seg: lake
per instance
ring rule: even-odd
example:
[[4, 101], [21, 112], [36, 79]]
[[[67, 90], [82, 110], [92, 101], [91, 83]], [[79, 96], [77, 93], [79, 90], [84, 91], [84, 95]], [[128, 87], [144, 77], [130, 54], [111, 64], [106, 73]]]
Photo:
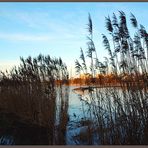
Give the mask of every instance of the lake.
[[[133, 99], [140, 97], [142, 94], [144, 97], [144, 91], [143, 94], [139, 91], [134, 91], [134, 96], [130, 96], [133, 94], [133, 90], [122, 90], [119, 88], [110, 87], [110, 88], [97, 88], [89, 89], [89, 91], [85, 85], [82, 89], [79, 89], [79, 86], [70, 86], [69, 89], [68, 112], [67, 110], [68, 116], [68, 123], [66, 123], [66, 127], [65, 142], [66, 145], [88, 145], [88, 139], [87, 135], [88, 127], [95, 126], [93, 129], [94, 131], [96, 127], [94, 122], [96, 122], [93, 117], [95, 114], [91, 114], [89, 113], [93, 110], [97, 108], [96, 112], [99, 112], [98, 111], [102, 114], [104, 127], [109, 129], [110, 127], [110, 121], [113, 120], [113, 123], [117, 114], [119, 117], [119, 123], [123, 123], [123, 122], [127, 124], [128, 126], [132, 126], [132, 124], [128, 124], [131, 122], [129, 117], [128, 119], [129, 113], [133, 111], [130, 109], [128, 109], [129, 103], [135, 103], [133, 102], [129, 102]], [[15, 133], [18, 137], [22, 136], [20, 140], [20, 144], [30, 143], [30, 145], [36, 143], [38, 146], [38, 144], [42, 144], [42, 145], [47, 143], [46, 132], [41, 133], [42, 138], [39, 139], [45, 139], [40, 141], [36, 139], [32, 140], [29, 135], [31, 135], [25, 131], [22, 126], [18, 129], [11, 130], [5, 134], [1, 134], [0, 137], [0, 144], [9, 145], [14, 145], [16, 144], [16, 140], [14, 140], [13, 132], [15, 131]], [[60, 90], [61, 89], [57, 88], [57, 113], [55, 127], [58, 127], [60, 118], [60, 111], [61, 103]], [[92, 132], [93, 143], [90, 143], [94, 145], [98, 145], [102, 144], [99, 139], [100, 134], [96, 134], [96, 132]], [[128, 127], [124, 127], [124, 124], [123, 125], [123, 127], [120, 127], [122, 133], [121, 136], [121, 140], [125, 138], [126, 136], [126, 131]], [[111, 120], [108, 114], [109, 110], [110, 112], [109, 103], [112, 111], [112, 118]], [[36, 135], [40, 135], [40, 133], [31, 132], [36, 134], [31, 137], [36, 137]], [[95, 108], [89, 108], [89, 104], [89, 103], [93, 103], [90, 106], [91, 107], [93, 106]], [[126, 112], [126, 116], [124, 117], [121, 113]], [[120, 107], [122, 106], [124, 110], [122, 111]], [[32, 131], [30, 126], [28, 131]], [[24, 131], [26, 136], [27, 137], [23, 137], [24, 133]], [[62, 92], [63, 97], [64, 96], [64, 92]], [[141, 117], [137, 117], [140, 119], [139, 122], [141, 119]], [[98, 96], [96, 98], [96, 95], [100, 95]], [[98, 109], [98, 104], [100, 107]], [[99, 105], [100, 102], [102, 104]], [[105, 132], [109, 132], [111, 131], [107, 131]], [[137, 123], [140, 124], [141, 126], [141, 123]], [[38, 141], [38, 143], [35, 142]], [[138, 102], [141, 103], [143, 102]], [[22, 131], [20, 130], [23, 129]]]

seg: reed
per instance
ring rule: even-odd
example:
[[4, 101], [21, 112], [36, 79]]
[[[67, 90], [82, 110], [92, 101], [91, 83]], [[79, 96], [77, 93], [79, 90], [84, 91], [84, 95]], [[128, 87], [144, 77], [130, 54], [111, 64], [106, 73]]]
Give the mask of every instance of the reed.
[[[48, 131], [49, 140], [49, 144], [55, 144], [55, 136], [56, 138], [55, 132], [56, 130], [55, 123], [57, 119], [57, 87], [56, 81], [59, 80], [62, 82], [61, 87], [67, 82], [68, 78], [68, 73], [66, 65], [63, 62], [61, 58], [51, 58], [49, 55], [45, 56], [41, 54], [35, 58], [29, 57], [25, 59], [21, 57], [20, 60], [22, 61], [18, 67], [14, 67], [10, 72], [5, 73], [1, 72], [0, 79], [1, 77], [0, 86], [0, 109], [6, 112], [13, 113], [21, 118], [25, 121], [30, 121], [30, 123], [35, 124], [46, 127]], [[58, 117], [63, 121], [61, 126], [66, 126], [67, 120], [65, 119], [67, 115], [67, 111], [68, 105], [64, 103], [68, 101], [68, 91], [66, 91], [65, 94], [66, 97], [60, 107], [65, 109], [64, 112], [66, 114], [63, 118], [63, 110]], [[63, 100], [63, 97], [58, 99]]]
[[[91, 92], [89, 96], [90, 101], [88, 102], [85, 101], [88, 106], [89, 114], [88, 118], [92, 121], [94, 121], [91, 126], [91, 130], [85, 134], [90, 135], [90, 138], [93, 144], [97, 141], [98, 144], [147, 144], [148, 120], [148, 93], [147, 89], [148, 85], [148, 56], [148, 48], [147, 32], [144, 26], [138, 24], [136, 17], [132, 14], [130, 14], [130, 20], [133, 27], [136, 33], [133, 38], [130, 36], [130, 32], [127, 25], [127, 21], [125, 13], [123, 11], [119, 11], [118, 17], [113, 13], [112, 20], [108, 15], [105, 19], [106, 28], [110, 36], [102, 35], [104, 47], [108, 52], [108, 57], [105, 57], [105, 61], [101, 62], [98, 58], [96, 49], [95, 44], [93, 40], [93, 26], [91, 18], [89, 14], [88, 22], [88, 29], [89, 33], [87, 46], [88, 44], [87, 56], [88, 57], [84, 56], [84, 51], [81, 49], [80, 61], [76, 60], [75, 68], [76, 68], [78, 74], [82, 73], [85, 75], [89, 72], [95, 80], [99, 74], [105, 77], [110, 73], [112, 75], [115, 82], [119, 87], [115, 87], [112, 81], [107, 84], [101, 82], [101, 78], [105, 82], [101, 77], [97, 84], [92, 82], [95, 85], [102, 87], [102, 88], [93, 87], [94, 91]], [[95, 142], [93, 137], [97, 134], [98, 139]], [[86, 66], [87, 60], [90, 61], [90, 65]], [[108, 85], [113, 87], [105, 87]]]

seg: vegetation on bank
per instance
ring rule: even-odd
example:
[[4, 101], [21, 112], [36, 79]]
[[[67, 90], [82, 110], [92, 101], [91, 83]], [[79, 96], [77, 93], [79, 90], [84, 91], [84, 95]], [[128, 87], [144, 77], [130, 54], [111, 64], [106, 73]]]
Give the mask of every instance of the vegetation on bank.
[[[137, 76], [133, 74], [126, 74], [116, 75], [112, 73], [110, 74], [99, 74], [95, 77], [91, 77], [93, 76], [90, 74], [84, 75], [80, 75], [80, 77], [74, 78], [72, 78], [68, 80], [68, 84], [74, 86], [72, 85], [83, 86], [87, 85], [90, 86], [98, 86], [102, 87], [109, 86], [120, 86], [121, 83], [125, 83], [125, 84], [129, 83], [134, 86], [133, 87], [137, 84], [135, 83], [141, 83], [139, 84], [143, 85], [143, 76], [144, 78], [143, 74], [139, 74], [139, 78], [137, 81]], [[57, 83], [58, 85], [58, 82]]]
[[[67, 121], [67, 109], [68, 105], [64, 105], [68, 103], [68, 85], [65, 89], [61, 84], [60, 89], [59, 101], [61, 101], [61, 105], [58, 101], [60, 113], [57, 116], [57, 89], [55, 81], [56, 79], [67, 81], [68, 77], [68, 72], [66, 66], [61, 59], [62, 58], [56, 59], [58, 58], [52, 58], [48, 55], [44, 56], [40, 54], [38, 57], [33, 58], [29, 56], [29, 57], [25, 59], [21, 57], [20, 60], [22, 61], [18, 67], [14, 67], [10, 72], [5, 73], [1, 72], [0, 77], [0, 107], [1, 111], [5, 111], [16, 115], [22, 118], [23, 120], [30, 121], [30, 123], [39, 125], [47, 128], [48, 132], [49, 140], [49, 144], [53, 144], [62, 140], [55, 136], [56, 131], [56, 127], [55, 125], [57, 118], [60, 118], [60, 124], [64, 122], [63, 126], [58, 128], [58, 135], [62, 131], [64, 134], [63, 128], [65, 128]], [[66, 118], [61, 118], [64, 114]]]
[[[84, 100], [84, 96], [80, 96], [80, 98], [85, 105], [88, 106], [88, 112], [84, 114], [84, 119], [94, 121], [91, 125], [87, 126], [87, 132], [82, 134], [87, 136], [87, 144], [95, 144], [93, 143], [102, 144], [148, 144], [147, 134], [148, 132], [148, 65], [148, 34], [144, 26], [138, 24], [136, 18], [132, 13], [130, 16], [130, 22], [134, 28], [135, 34], [133, 38], [130, 34], [130, 30], [128, 29], [126, 16], [123, 11], [119, 11], [119, 18], [114, 13], [111, 19], [108, 15], [105, 19], [106, 28], [109, 33], [109, 37], [103, 34], [102, 35], [103, 43], [105, 48], [108, 52], [109, 57], [105, 57], [105, 61], [101, 62], [98, 58], [97, 51], [95, 44], [93, 40], [93, 22], [89, 14], [88, 22], [88, 33], [89, 31], [86, 54], [81, 48], [80, 60], [75, 60], [75, 66], [77, 74], [82, 75], [86, 75], [89, 71], [93, 79], [97, 80], [96, 79], [99, 74], [103, 77], [108, 78], [109, 71], [114, 76], [113, 81], [120, 85], [120, 89], [116, 87], [110, 87], [112, 88], [105, 87], [101, 89], [94, 88], [94, 91], [91, 91], [89, 95]], [[81, 132], [75, 140], [81, 142], [80, 136], [82, 138]], [[103, 79], [104, 84], [107, 80]], [[102, 84], [98, 82], [97, 84]]]

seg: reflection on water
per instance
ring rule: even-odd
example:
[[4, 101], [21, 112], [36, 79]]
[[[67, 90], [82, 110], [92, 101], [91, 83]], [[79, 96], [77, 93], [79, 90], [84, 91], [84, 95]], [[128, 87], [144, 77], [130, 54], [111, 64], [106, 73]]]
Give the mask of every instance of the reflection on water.
[[84, 143], [87, 141], [83, 141], [83, 143], [77, 143], [77, 141], [74, 141], [74, 137], [76, 137], [79, 133], [83, 133], [87, 131], [87, 127], [80, 124], [80, 121], [83, 120], [84, 116], [84, 110], [86, 113], [87, 109], [87, 105], [86, 107], [81, 100], [83, 97], [84, 95], [84, 99], [89, 93], [89, 90], [85, 89], [82, 90], [77, 87], [73, 86], [70, 87], [69, 105], [69, 109], [68, 111], [69, 115], [69, 119], [70, 119], [68, 123], [67, 130], [67, 137], [66, 141], [67, 140], [66, 144], [68, 145], [83, 144], [83, 145], [88, 143]]
[[[9, 118], [10, 116], [7, 117], [4, 122], [2, 121], [0, 121], [0, 129], [3, 129], [3, 132], [1, 130], [0, 137], [0, 145], [15, 145], [30, 144], [28, 145], [37, 144], [48, 144], [46, 130], [42, 129], [40, 129], [37, 127], [31, 127], [31, 125], [27, 125], [22, 123], [14, 122], [14, 121], [11, 123], [10, 124], [8, 123], [8, 127], [4, 125], [6, 127], [4, 128], [3, 128], [3, 124], [10, 121]], [[67, 129], [67, 133], [65, 134], [69, 135], [70, 131], [69, 128], [75, 127], [72, 124], [77, 121], [83, 116], [82, 113], [81, 103], [79, 99], [77, 94], [75, 94], [72, 90], [76, 87], [70, 87], [69, 106], [69, 108], [65, 107], [68, 106], [65, 104], [67, 103], [57, 99], [59, 106], [56, 107], [60, 109], [59, 110], [59, 114], [57, 114], [59, 116], [59, 120], [57, 117], [57, 124], [62, 122], [61, 126], [66, 124], [64, 120], [62, 120], [63, 116], [65, 119], [67, 110], [68, 108], [68, 112], [69, 120], [68, 125], [66, 129]], [[72, 140], [65, 135], [65, 137], [67, 137], [65, 145], [66, 144], [71, 144], [71, 142]], [[64, 106], [64, 110], [60, 107]], [[65, 87], [63, 91], [62, 93], [64, 93], [65, 89]], [[63, 129], [65, 127], [59, 127]], [[59, 115], [60, 113], [61, 117], [61, 119]], [[58, 95], [56, 96], [60, 98]], [[62, 98], [65, 99], [67, 98]], [[62, 115], [61, 113], [62, 111]], [[1, 123], [2, 122], [4, 123]], [[62, 138], [62, 135], [61, 136]]]
[[13, 137], [8, 135], [3, 135], [5, 136], [0, 137], [0, 145], [14, 145], [15, 143]]
[[[89, 103], [89, 100], [86, 100], [87, 99], [89, 98], [90, 92], [95, 92], [95, 90], [94, 88], [90, 88], [85, 86], [80, 88], [74, 86], [70, 86], [69, 91], [69, 107], [67, 108], [65, 103], [61, 100], [60, 99], [60, 93], [58, 94], [57, 95], [57, 110], [59, 107], [58, 113], [57, 111], [56, 125], [58, 125], [60, 123], [65, 124], [63, 119], [63, 121], [62, 121], [59, 115], [67, 117], [65, 113], [68, 108], [68, 123], [66, 129], [66, 134], [64, 134], [66, 139], [65, 144], [69, 145], [80, 144], [87, 144], [87, 143], [84, 132], [85, 133], [86, 133], [88, 129], [88, 127], [85, 122], [85, 124], [82, 123], [82, 122], [85, 116], [88, 117], [89, 117], [88, 112], [88, 106], [84, 103], [88, 101]], [[11, 145], [16, 144], [15, 141], [16, 140], [17, 140], [19, 136], [15, 137], [15, 140], [13, 136], [9, 136], [12, 134], [10, 132], [10, 135], [2, 135], [0, 138], [0, 144], [7, 145]], [[33, 139], [28, 135], [30, 135], [29, 132], [27, 133], [21, 128], [19, 128], [19, 132], [15, 130], [16, 134], [19, 135], [24, 135], [24, 133], [26, 133], [21, 140], [21, 144], [23, 143], [25, 144], [26, 139], [29, 139], [28, 136], [30, 137], [30, 141]], [[76, 141], [74, 141], [74, 137], [78, 137], [76, 136], [80, 134], [83, 135], [81, 141], [83, 143], [79, 143]], [[47, 140], [46, 142], [41, 140], [40, 143], [47, 143]], [[94, 135], [94, 138], [97, 139], [98, 137]], [[66, 108], [60, 108], [60, 107], [64, 106]], [[82, 99], [85, 100], [86, 101], [82, 101], [81, 101]], [[58, 137], [59, 139], [62, 135]], [[65, 91], [61, 92], [61, 93], [65, 93], [63, 92]], [[42, 134], [40, 135], [44, 135], [46, 134]], [[93, 142], [97, 141], [99, 140], [96, 140]], [[60, 91], [60, 90], [61, 89], [57, 90]], [[39, 135], [41, 134], [39, 133], [38, 133]], [[62, 128], [64, 127], [59, 127]], [[45, 140], [45, 135], [44, 138]], [[62, 111], [62, 115], [61, 113]], [[39, 141], [38, 139], [37, 141]], [[94, 142], [93, 144], [95, 144]], [[96, 144], [98, 144], [97, 142]], [[28, 141], [27, 142], [28, 144]]]
[[[68, 109], [69, 115], [71, 120], [74, 120], [79, 117], [79, 118], [83, 117], [82, 106], [82, 102], [80, 100], [79, 94], [80, 95], [79, 93], [75, 93], [77, 92], [73, 90], [78, 87], [71, 86], [70, 89], [69, 104], [69, 111]], [[86, 92], [84, 95], [87, 94]]]
[[[71, 88], [70, 86], [69, 109], [70, 121], [69, 121], [67, 129], [67, 144], [70, 145], [78, 144], [83, 145], [88, 144], [89, 139], [88, 138], [88, 129], [89, 125], [85, 124], [81, 124], [83, 120], [84, 121], [91, 121], [94, 123], [89, 126], [91, 127], [93, 124], [95, 127], [95, 122], [94, 118], [95, 114], [93, 112], [92, 106], [95, 107], [95, 106], [98, 107], [98, 104], [96, 103], [99, 103], [97, 96], [96, 96], [99, 91], [101, 91], [101, 95], [105, 97], [104, 98], [103, 102], [107, 104], [109, 99], [112, 102], [113, 102], [113, 100], [111, 96], [109, 95], [111, 91], [114, 88], [100, 88], [94, 87], [92, 88], [84, 86], [82, 87], [76, 87], [72, 86]], [[93, 139], [91, 144], [96, 145], [100, 144], [100, 141], [98, 136], [99, 135], [95, 133], [97, 132], [93, 132], [91, 136], [92, 136]], [[104, 113], [104, 116], [108, 116], [107, 112], [103, 106], [102, 107], [100, 106], [99, 108], [102, 113]], [[105, 98], [107, 92], [109, 97], [110, 98]], [[117, 90], [120, 92], [120, 89]], [[113, 104], [113, 103], [110, 104], [114, 105]], [[107, 121], [106, 119], [105, 123]], [[114, 106], [112, 106], [113, 107], [114, 109]], [[93, 97], [93, 101], [92, 99]]]
[[75, 93], [83, 96], [84, 95], [90, 94], [89, 93], [94, 91], [95, 90], [91, 87], [77, 87], [79, 88], [74, 88], [73, 91]]
[[14, 116], [13, 119], [9, 119], [14, 115], [13, 114], [3, 113], [3, 117], [1, 114], [0, 117], [0, 145], [48, 145], [49, 143], [47, 128], [32, 124], [29, 122], [25, 122], [25, 123], [19, 120], [18, 122], [18, 118], [14, 119]]
[[[79, 121], [83, 118], [84, 114], [83, 113], [83, 109], [87, 110], [85, 109], [87, 108], [82, 108], [82, 103], [80, 100], [79, 96], [81, 92], [81, 90], [76, 90], [74, 91], [75, 88], [78, 88], [73, 86], [69, 88], [69, 105], [68, 112], [69, 120], [67, 126], [66, 138], [66, 142], [65, 144], [69, 145], [76, 144], [74, 140], [73, 142], [73, 137], [77, 135], [80, 132], [84, 132], [87, 128], [79, 124]], [[26, 142], [27, 143], [31, 143], [32, 138], [29, 136], [31, 131], [26, 129], [24, 132], [24, 129], [22, 127], [18, 128], [16, 127], [13, 131], [13, 129], [8, 133], [4, 133], [4, 135], [1, 135], [0, 140], [0, 145], [10, 145], [21, 144]], [[84, 89], [86, 90], [83, 90], [83, 95], [87, 95], [88, 94], [88, 90]], [[57, 123], [61, 122], [59, 121], [61, 120], [57, 118]], [[35, 137], [36, 136], [34, 134], [31, 135], [34, 135], [33, 137]], [[47, 142], [41, 142], [42, 144]], [[59, 102], [59, 106], [60, 106], [60, 102]], [[57, 97], [59, 97], [58, 94]], [[60, 101], [58, 100], [57, 98], [57, 101]], [[18, 136], [15, 136], [16, 134]], [[15, 142], [16, 140], [17, 142], [17, 143]], [[39, 132], [38, 135], [40, 134]], [[24, 138], [19, 138], [22, 137]], [[60, 109], [59, 111], [61, 111]], [[30, 141], [28, 140], [30, 139]], [[39, 141], [38, 139], [37, 141]], [[38, 142], [37, 144], [39, 144]], [[14, 134], [15, 132], [15, 135]]]

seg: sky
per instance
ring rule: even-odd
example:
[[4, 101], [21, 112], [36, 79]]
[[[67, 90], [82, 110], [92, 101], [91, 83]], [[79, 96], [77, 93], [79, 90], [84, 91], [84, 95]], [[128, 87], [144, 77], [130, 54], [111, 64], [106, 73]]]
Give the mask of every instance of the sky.
[[80, 54], [80, 47], [86, 51], [87, 47], [86, 45], [88, 32], [87, 30], [88, 18], [88, 14], [90, 13], [92, 19], [94, 30], [94, 40], [96, 47], [99, 59], [103, 61], [103, 57], [107, 55], [107, 51], [103, 47], [101, 34], [109, 35], [105, 28], [105, 17], [110, 16], [114, 13], [118, 15], [120, 10], [124, 11], [129, 21], [131, 11], [135, 15], [137, 19], [147, 30], [148, 23], [147, 19], [148, 17], [148, 2], [0, 2], [0, 70], [11, 69], [14, 65], [18, 65], [20, 56], [25, 58], [29, 56], [35, 57], [41, 53], [45, 55], [49, 54], [52, 57], [61, 57], [70, 69], [72, 69], [74, 75], [74, 64], [75, 60], [79, 58]]

